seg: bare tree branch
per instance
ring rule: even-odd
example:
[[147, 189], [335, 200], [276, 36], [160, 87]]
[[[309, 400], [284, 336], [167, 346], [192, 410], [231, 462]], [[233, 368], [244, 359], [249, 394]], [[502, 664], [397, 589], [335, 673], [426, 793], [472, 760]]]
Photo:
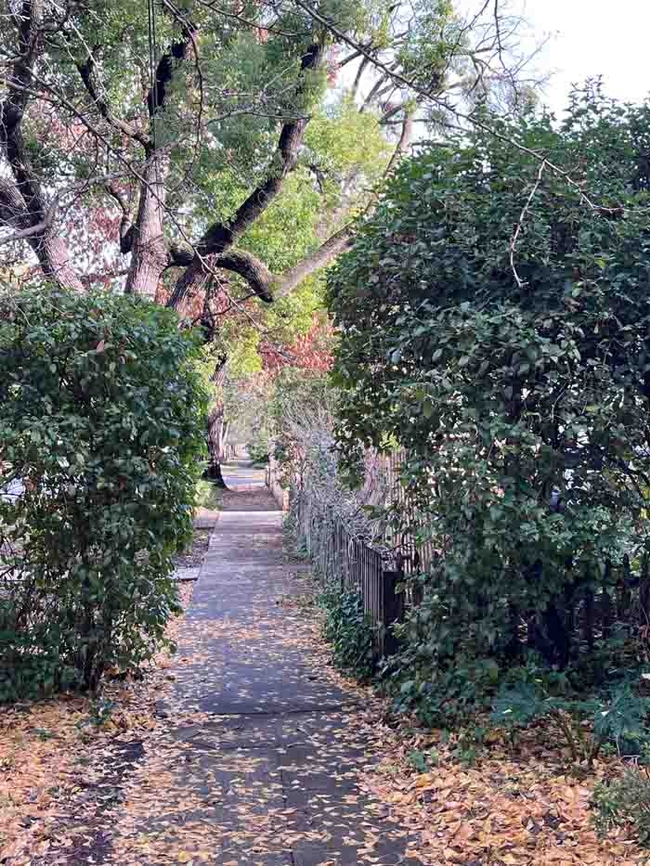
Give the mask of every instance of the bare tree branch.
[[96, 53], [100, 50], [100, 46], [94, 46], [85, 62], [77, 65], [82, 81], [100, 115], [115, 129], [121, 133], [139, 142], [145, 148], [149, 143], [148, 137], [142, 133], [133, 125], [115, 116], [110, 107], [104, 87], [98, 80], [96, 68]]
[[51, 199], [41, 220], [37, 223], [33, 222], [16, 185], [5, 179], [0, 179], [0, 221], [6, 225], [18, 224], [23, 223], [24, 227], [16, 230], [13, 234], [0, 238], [0, 246], [26, 239], [32, 239], [41, 235], [47, 237], [48, 232], [53, 226], [57, 213], [62, 201], [69, 196], [76, 196], [87, 191], [92, 185], [106, 185], [112, 176], [90, 177], [58, 191]]
[[105, 188], [107, 192], [117, 203], [122, 213], [119, 232], [120, 236], [120, 251], [124, 256], [132, 250], [134, 231], [132, 216], [129, 208], [122, 194], [114, 183], [108, 183]]
[[546, 166], [546, 161], [542, 161], [539, 166], [537, 176], [521, 212], [509, 245], [509, 257], [510, 265], [515, 281], [520, 289], [524, 288], [526, 284], [520, 277], [515, 262], [515, 256], [517, 244], [526, 217], [541, 183], [544, 170]]
[[[286, 177], [297, 166], [298, 154], [309, 118], [302, 117], [297, 119], [292, 119], [284, 124], [279, 139], [277, 154], [279, 164], [273, 166], [265, 181], [250, 194], [227, 223], [216, 223], [210, 226], [196, 245], [195, 259], [178, 281], [168, 302], [169, 307], [178, 308], [195, 280], [201, 281], [206, 257], [213, 255], [221, 255], [234, 246], [237, 240], [255, 221], [278, 195], [282, 188]], [[307, 74], [319, 68], [324, 58], [323, 44], [313, 43], [303, 56], [301, 63], [301, 74], [296, 95], [301, 96], [305, 89]]]
[[12, 237], [3, 239], [3, 243], [27, 238], [38, 259], [45, 276], [54, 279], [60, 284], [79, 291], [84, 288], [77, 274], [71, 265], [69, 253], [64, 240], [53, 232], [52, 224], [58, 201], [56, 197], [48, 206], [39, 180], [33, 168], [22, 134], [22, 125], [34, 68], [40, 49], [40, 27], [42, 23], [43, 5], [39, 0], [22, 0], [20, 11], [14, 15], [17, 41], [17, 55], [7, 79], [8, 93], [0, 104], [0, 150], [4, 153], [27, 212], [21, 219], [23, 225]]
[[384, 173], [384, 179], [392, 173], [404, 156], [410, 146], [413, 136], [414, 120], [412, 111], [407, 108], [404, 111], [404, 115], [400, 137], [395, 148]]
[[[529, 155], [559, 176], [577, 193], [581, 201], [589, 208], [604, 215], [609, 215], [613, 212], [620, 213], [620, 207], [610, 208], [598, 205], [586, 194], [581, 183], [575, 180], [570, 174], [551, 161], [543, 154], [502, 133], [473, 113], [465, 111], [451, 104], [434, 89], [421, 86], [418, 82], [404, 75], [372, 54], [352, 38], [343, 32], [330, 20], [303, 0], [292, 0], [295, 4], [332, 33], [337, 39], [369, 60], [378, 70], [401, 86], [405, 87], [424, 99], [429, 100], [459, 120], [464, 121], [485, 132], [495, 138], [508, 144], [520, 152]], [[447, 123], [448, 128], [454, 128], [452, 124]]]

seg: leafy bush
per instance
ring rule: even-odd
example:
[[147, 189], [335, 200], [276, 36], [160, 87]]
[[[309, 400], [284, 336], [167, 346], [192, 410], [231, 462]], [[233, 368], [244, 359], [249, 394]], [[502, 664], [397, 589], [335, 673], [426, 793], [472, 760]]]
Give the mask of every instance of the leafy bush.
[[248, 444], [248, 452], [251, 459], [255, 464], [264, 464], [268, 462], [269, 458], [269, 441], [266, 436], [262, 436], [262, 438]]
[[650, 612], [648, 489], [650, 450], [647, 422], [650, 398], [648, 189], [647, 132], [650, 106], [620, 106], [590, 91], [575, 95], [567, 120], [560, 127], [548, 116], [531, 115], [512, 123], [490, 117], [485, 120], [500, 135], [474, 130], [405, 162], [349, 254], [341, 258], [329, 280], [330, 305], [342, 335], [334, 374], [342, 390], [338, 430], [339, 450], [352, 468], [362, 447], [404, 446], [408, 505], [396, 518], [432, 552], [421, 577], [421, 604], [413, 605], [401, 633], [405, 651], [397, 662], [406, 699], [433, 713], [484, 709], [511, 667], [520, 665], [527, 650], [535, 652], [549, 669], [590, 668], [596, 680], [611, 664], [584, 666], [581, 660], [605, 649], [616, 624], [624, 640], [633, 639]]
[[593, 823], [599, 835], [603, 836], [614, 828], [627, 825], [631, 827], [641, 845], [650, 848], [650, 773], [647, 767], [632, 767], [627, 769], [621, 778], [609, 783], [599, 782], [594, 789], [591, 805], [594, 810]]
[[495, 700], [491, 719], [499, 726], [514, 729], [543, 718], [551, 718], [568, 747], [574, 762], [586, 761], [589, 765], [595, 760], [606, 743], [614, 744], [619, 755], [641, 752], [650, 732], [645, 722], [649, 706], [649, 700], [639, 696], [629, 683], [624, 683], [616, 687], [607, 698], [574, 699], [552, 694], [535, 683], [523, 681], [515, 686], [505, 686]]
[[177, 607], [172, 556], [190, 536], [193, 498], [202, 444], [203, 395], [194, 367], [195, 345], [190, 335], [180, 332], [175, 314], [139, 299], [94, 293], [81, 296], [59, 290], [35, 289], [16, 294], [0, 293], [0, 490], [17, 489], [18, 496], [0, 496], [0, 701], [61, 688], [95, 688], [107, 667], [133, 668], [148, 659], [163, 639], [165, 624]]
[[364, 611], [362, 596], [354, 589], [341, 589], [339, 581], [331, 581], [319, 598], [321, 607], [325, 610], [324, 635], [332, 647], [334, 663], [336, 667], [362, 681], [370, 679], [375, 671], [372, 625]]

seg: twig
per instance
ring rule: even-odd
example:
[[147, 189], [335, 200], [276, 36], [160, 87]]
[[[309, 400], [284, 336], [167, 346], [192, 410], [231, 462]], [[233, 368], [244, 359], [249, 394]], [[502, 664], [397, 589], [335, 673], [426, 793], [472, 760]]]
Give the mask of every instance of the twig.
[[532, 204], [534, 198], [539, 188], [547, 161], [543, 160], [540, 164], [536, 179], [525, 204], [521, 212], [512, 237], [510, 243], [510, 266], [516, 282], [520, 289], [524, 288], [526, 284], [520, 277], [515, 264], [515, 257], [517, 242], [523, 227], [523, 223]]
[[581, 184], [566, 171], [535, 150], [496, 130], [488, 123], [481, 120], [470, 113], [464, 112], [434, 93], [432, 89], [423, 87], [415, 81], [396, 71], [390, 66], [371, 54], [352, 38], [348, 36], [327, 18], [302, 0], [292, 0], [296, 5], [329, 30], [334, 36], [366, 58], [379, 70], [399, 84], [406, 87], [425, 99], [430, 100], [459, 119], [467, 122], [476, 128], [485, 132], [492, 137], [505, 143], [541, 162], [559, 176], [578, 193], [580, 200], [592, 210], [600, 214], [620, 213], [621, 207], [612, 208], [600, 206], [592, 201], [584, 191]]

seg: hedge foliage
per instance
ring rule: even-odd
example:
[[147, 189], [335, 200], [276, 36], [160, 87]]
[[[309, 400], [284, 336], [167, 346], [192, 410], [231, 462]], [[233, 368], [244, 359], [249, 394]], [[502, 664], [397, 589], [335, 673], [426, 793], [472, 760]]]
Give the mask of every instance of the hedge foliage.
[[192, 505], [202, 445], [204, 395], [193, 364], [197, 348], [190, 334], [180, 332], [175, 314], [139, 299], [96, 292], [82, 295], [44, 288], [0, 295], [0, 510], [0, 701], [66, 688], [95, 688], [108, 667], [131, 668], [148, 659], [163, 639], [166, 621], [177, 609], [172, 557], [191, 532]]
[[[636, 656], [620, 649], [647, 613], [650, 535], [646, 509], [650, 492], [650, 235], [648, 231], [650, 172], [649, 106], [618, 106], [591, 89], [575, 95], [566, 121], [559, 125], [546, 115], [532, 115], [513, 123], [486, 116], [484, 127], [432, 148], [404, 164], [377, 210], [330, 278], [330, 302], [342, 335], [335, 377], [344, 390], [338, 436], [340, 447], [351, 467], [363, 446], [406, 448], [404, 481], [419, 513], [418, 538], [437, 552], [419, 579], [423, 596], [403, 629], [402, 694], [435, 712], [481, 705], [529, 651], [538, 655], [549, 669], [590, 665], [593, 677], [612, 675]], [[618, 627], [619, 655], [598, 656]]]

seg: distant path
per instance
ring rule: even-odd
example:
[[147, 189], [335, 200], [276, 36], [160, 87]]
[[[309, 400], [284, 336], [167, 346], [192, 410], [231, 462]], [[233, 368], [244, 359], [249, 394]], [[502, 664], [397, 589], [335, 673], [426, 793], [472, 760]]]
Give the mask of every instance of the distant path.
[[[281, 515], [269, 493], [261, 487], [244, 493], [227, 492], [190, 609], [181, 629], [179, 657], [171, 674], [175, 679], [171, 694], [159, 706], [170, 722], [127, 785], [109, 856], [102, 862], [148, 866], [183, 863], [225, 866], [351, 866], [358, 864], [393, 866], [419, 863], [405, 857], [406, 835], [389, 816], [389, 807], [367, 798], [358, 787], [358, 771], [365, 765], [373, 728], [363, 722], [358, 706], [364, 694], [339, 683], [317, 651], [319, 639], [299, 602], [299, 580], [282, 551]], [[258, 471], [239, 464], [226, 470], [230, 489]]]
[[236, 490], [256, 488], [264, 488], [265, 484], [265, 471], [264, 467], [260, 468], [254, 467], [251, 461], [243, 459], [230, 462], [222, 465], [222, 472], [225, 481], [229, 489]]

